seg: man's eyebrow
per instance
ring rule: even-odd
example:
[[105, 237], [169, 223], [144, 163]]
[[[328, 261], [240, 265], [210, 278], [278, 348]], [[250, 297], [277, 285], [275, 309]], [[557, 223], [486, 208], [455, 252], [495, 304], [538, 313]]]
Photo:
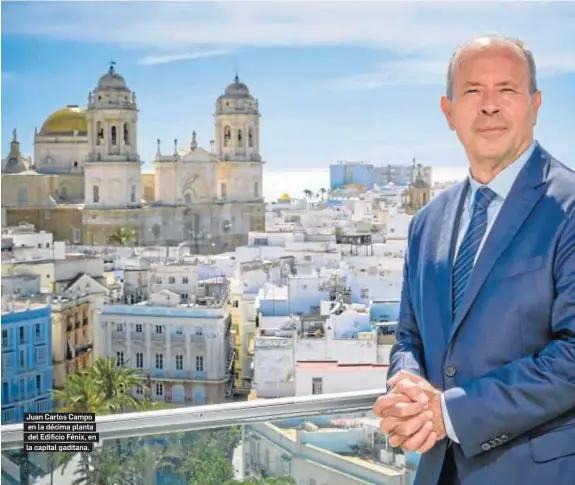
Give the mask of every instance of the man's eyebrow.
[[[511, 80], [507, 80], [505, 81], [501, 81], [495, 84], [499, 87], [508, 86], [518, 86], [516, 85], [518, 84]], [[475, 81], [466, 81], [463, 85], [463, 87], [479, 87], [484, 85], [483, 83]]]

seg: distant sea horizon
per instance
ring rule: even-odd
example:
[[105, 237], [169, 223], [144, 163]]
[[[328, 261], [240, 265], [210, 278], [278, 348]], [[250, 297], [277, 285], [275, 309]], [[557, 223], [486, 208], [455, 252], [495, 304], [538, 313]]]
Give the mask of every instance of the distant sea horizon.
[[[304, 190], [308, 189], [315, 193], [319, 192], [321, 188], [329, 189], [330, 181], [329, 168], [291, 169], [266, 169], [264, 166], [263, 179], [263, 194], [266, 201], [269, 202], [275, 201], [284, 194], [288, 194], [291, 198], [302, 198]], [[433, 166], [432, 176], [433, 182], [442, 182], [463, 179], [467, 173], [467, 167], [451, 167]]]

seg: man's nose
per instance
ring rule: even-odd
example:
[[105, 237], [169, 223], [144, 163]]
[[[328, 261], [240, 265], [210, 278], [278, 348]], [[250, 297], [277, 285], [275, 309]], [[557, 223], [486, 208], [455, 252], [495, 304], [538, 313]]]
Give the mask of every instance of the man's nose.
[[481, 110], [482, 114], [490, 116], [497, 114], [500, 110], [499, 101], [496, 94], [490, 92], [486, 92], [483, 97], [482, 101]]

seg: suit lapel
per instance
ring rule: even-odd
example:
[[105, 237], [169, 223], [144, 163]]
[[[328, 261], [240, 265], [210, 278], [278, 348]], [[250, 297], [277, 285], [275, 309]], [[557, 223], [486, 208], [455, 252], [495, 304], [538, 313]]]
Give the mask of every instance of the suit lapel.
[[447, 343], [450, 330], [452, 326], [452, 308], [453, 304], [452, 299], [452, 270], [456, 243], [459, 230], [459, 224], [463, 207], [469, 186], [467, 179], [457, 186], [451, 199], [447, 202], [443, 212], [443, 221], [441, 226], [437, 250], [436, 263], [437, 275], [435, 285], [442, 315], [441, 323], [444, 331], [445, 343]]
[[460, 309], [453, 323], [449, 340], [451, 340], [468, 312], [472, 304], [497, 260], [508, 246], [527, 218], [545, 191], [545, 181], [548, 165], [548, 155], [538, 146], [520, 173], [502, 207], [480, 253], [469, 280]]

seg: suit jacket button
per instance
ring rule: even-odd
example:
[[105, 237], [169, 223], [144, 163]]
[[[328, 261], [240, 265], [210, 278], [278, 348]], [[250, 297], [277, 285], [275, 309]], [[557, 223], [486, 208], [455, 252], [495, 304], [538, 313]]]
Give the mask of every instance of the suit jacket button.
[[481, 446], [482, 450], [487, 451], [491, 449], [491, 445], [490, 447], [489, 443], [482, 443]]
[[450, 365], [446, 368], [445, 372], [448, 377], [453, 377], [457, 372], [456, 366]]
[[498, 438], [494, 438], [494, 440], [493, 440], [495, 444], [495, 446], [498, 446], [502, 444], [503, 442], [503, 440], [501, 438], [497, 437]]
[[507, 435], [503, 434], [500, 437], [502, 441], [507, 441], [509, 439]]

